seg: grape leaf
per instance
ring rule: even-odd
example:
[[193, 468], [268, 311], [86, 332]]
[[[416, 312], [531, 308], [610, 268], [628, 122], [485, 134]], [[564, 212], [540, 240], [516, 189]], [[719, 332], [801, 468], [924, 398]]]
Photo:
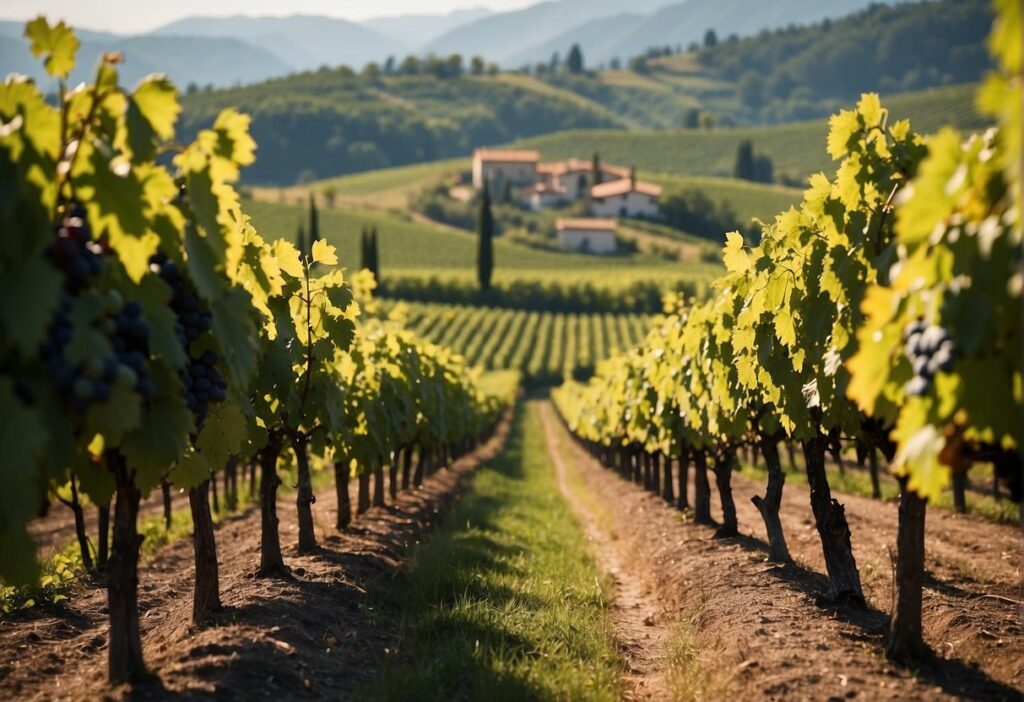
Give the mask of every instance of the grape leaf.
[[335, 247], [329, 244], [324, 240], [320, 239], [313, 243], [311, 254], [314, 262], [326, 265], [336, 265], [338, 261]]
[[204, 425], [196, 442], [196, 447], [207, 459], [211, 467], [218, 470], [226, 464], [230, 457], [240, 451], [247, 437], [248, 429], [246, 419], [236, 404], [232, 402], [224, 402], [216, 405], [208, 414]]
[[172, 468], [169, 475], [169, 480], [174, 486], [187, 489], [195, 487], [211, 477], [210, 464], [206, 456], [194, 450], [189, 450]]
[[[29, 258], [6, 266], [0, 280], [0, 329], [4, 330], [1, 338], [12, 343], [25, 358], [34, 355], [42, 344], [60, 298], [62, 282], [60, 274], [42, 258]], [[26, 294], [30, 289], [32, 294]]]
[[80, 45], [79, 41], [72, 30], [62, 21], [51, 27], [45, 18], [40, 16], [26, 24], [24, 35], [30, 42], [32, 54], [37, 58], [45, 54], [44, 65], [47, 72], [51, 76], [63, 79], [68, 77], [75, 65], [75, 55]]
[[34, 517], [43, 495], [37, 476], [47, 440], [46, 428], [37, 412], [24, 406], [14, 393], [11, 381], [6, 378], [0, 378], [0, 438], [4, 449], [3, 488], [0, 492], [0, 554], [0, 577], [9, 584], [26, 584], [34, 580], [38, 573], [34, 543], [26, 531], [26, 523]]

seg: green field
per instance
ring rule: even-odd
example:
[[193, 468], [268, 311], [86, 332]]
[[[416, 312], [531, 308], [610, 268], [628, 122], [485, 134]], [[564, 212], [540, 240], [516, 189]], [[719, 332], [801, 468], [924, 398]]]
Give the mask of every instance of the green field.
[[[468, 272], [475, 270], [477, 245], [475, 234], [427, 221], [418, 221], [411, 216], [376, 210], [323, 209], [320, 213], [321, 236], [337, 247], [343, 265], [354, 269], [359, 263], [359, 237], [363, 226], [374, 225], [379, 228], [379, 243], [382, 277], [398, 269], [436, 270], [441, 269], [462, 269]], [[545, 251], [499, 239], [495, 241], [495, 270], [596, 270], [595, 275], [636, 268], [670, 270], [671, 264], [655, 257], [633, 256], [601, 257]], [[294, 238], [299, 225], [306, 223], [307, 206], [250, 201], [245, 206], [259, 232], [269, 238]], [[687, 275], [687, 271], [675, 267], [673, 276]]]
[[413, 554], [411, 568], [381, 579], [388, 582], [382, 609], [395, 608], [402, 612], [400, 639], [377, 679], [354, 697], [361, 699], [402, 700], [588, 700], [599, 702], [623, 699], [619, 675], [622, 665], [617, 656], [609, 607], [610, 584], [603, 582], [578, 521], [560, 493], [535, 402], [520, 409], [507, 445], [500, 455], [474, 472], [473, 487]]
[[643, 315], [567, 314], [453, 305], [409, 303], [388, 303], [385, 307], [393, 313], [405, 316], [407, 326], [421, 336], [463, 354], [470, 364], [492, 370], [512, 369], [521, 371], [527, 381], [534, 383], [557, 383], [567, 376], [585, 377], [593, 371], [595, 364], [616, 351], [634, 346], [646, 336], [649, 320]]
[[[511, 142], [512, 147], [538, 149], [546, 159], [560, 159], [598, 151], [606, 162], [634, 165], [640, 170], [703, 176], [731, 176], [737, 147], [741, 140], [751, 139], [757, 152], [767, 154], [773, 161], [776, 174], [802, 179], [830, 165], [826, 150], [827, 120], [816, 120], [785, 125], [703, 130], [676, 130], [645, 132], [626, 132], [619, 130], [572, 130]], [[908, 93], [889, 98], [882, 96], [883, 104], [890, 109], [890, 119], [910, 118], [914, 130], [927, 133], [947, 124], [967, 130], [984, 128], [988, 123], [974, 111], [974, 95], [977, 85], [969, 84]]]

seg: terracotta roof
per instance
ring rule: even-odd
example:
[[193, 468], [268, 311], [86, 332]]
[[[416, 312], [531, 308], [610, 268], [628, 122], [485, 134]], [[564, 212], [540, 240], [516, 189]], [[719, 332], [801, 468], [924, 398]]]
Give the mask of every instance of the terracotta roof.
[[556, 219], [556, 230], [560, 231], [567, 230], [601, 230], [614, 231], [616, 228], [616, 220], [595, 218], [581, 218], [577, 219]]
[[[589, 173], [592, 169], [592, 162], [580, 159], [571, 158], [566, 161], [540, 164], [537, 169], [539, 173], [555, 176], [559, 176], [571, 173]], [[602, 163], [601, 162], [600, 167], [603, 174], [610, 174], [621, 178], [629, 177], [630, 169]]]
[[639, 181], [632, 183], [628, 177], [622, 179], [601, 184], [594, 186], [591, 190], [591, 196], [595, 198], [603, 198], [635, 192], [653, 197], [659, 197], [662, 191], [661, 187], [655, 184]]
[[535, 163], [539, 161], [539, 152], [532, 150], [503, 150], [477, 149], [474, 154], [474, 158], [486, 162], [511, 163]]

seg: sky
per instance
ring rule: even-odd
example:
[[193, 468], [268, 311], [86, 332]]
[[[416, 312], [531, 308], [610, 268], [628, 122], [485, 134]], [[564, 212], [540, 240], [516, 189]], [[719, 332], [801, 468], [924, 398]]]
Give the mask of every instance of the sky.
[[438, 14], [471, 7], [485, 7], [497, 11], [514, 9], [532, 4], [538, 0], [370, 0], [292, 0], [285, 2], [275, 0], [121, 0], [0, 0], [0, 19], [26, 20], [43, 13], [51, 19], [63, 19], [76, 27], [121, 33], [135, 33], [147, 31], [182, 17], [194, 15], [265, 15], [316, 14], [359, 21], [378, 16], [409, 14]]

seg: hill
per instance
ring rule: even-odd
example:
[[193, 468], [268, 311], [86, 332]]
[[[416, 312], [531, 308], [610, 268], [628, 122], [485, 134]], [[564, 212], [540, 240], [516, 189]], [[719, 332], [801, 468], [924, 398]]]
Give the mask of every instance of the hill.
[[[274, 53], [237, 39], [189, 36], [155, 36], [129, 37], [97, 32], [82, 32], [78, 63], [70, 78], [71, 84], [92, 79], [98, 59], [104, 53], [119, 51], [124, 54], [124, 62], [119, 68], [123, 81], [129, 85], [152, 73], [165, 73], [179, 85], [227, 85], [252, 82], [269, 76], [289, 73], [293, 68]], [[0, 22], [0, 64], [3, 74], [14, 72], [28, 75], [42, 85], [48, 85], [48, 78], [40, 63], [28, 54], [26, 41], [22, 36], [24, 24], [20, 22]]]
[[987, 0], [946, 0], [942, 2], [910, 3], [896, 6], [874, 5], [856, 14], [803, 27], [790, 27], [700, 49], [696, 60], [716, 78], [737, 83], [738, 107], [750, 121], [786, 121], [800, 116], [814, 101], [855, 99], [862, 92], [876, 90], [892, 92], [979, 81], [992, 66], [984, 43], [993, 21], [992, 4]]
[[[554, 0], [536, 4], [522, 9], [494, 14], [456, 28], [428, 42], [420, 48], [420, 53], [480, 55], [511, 67], [510, 59], [556, 37], [572, 27], [588, 23], [601, 18], [626, 12], [647, 13], [667, 4], [669, 0], [570, 0]], [[550, 53], [535, 55], [535, 61], [548, 61]], [[566, 52], [570, 48], [566, 45], [561, 51]]]
[[[551, 134], [513, 142], [513, 147], [539, 149], [547, 158], [558, 159], [593, 152], [596, 148], [605, 161], [634, 165], [643, 170], [692, 175], [731, 176], [737, 148], [741, 140], [751, 140], [756, 151], [772, 158], [776, 175], [800, 180], [828, 166], [829, 160], [824, 148], [827, 129], [826, 119], [778, 125], [724, 129], [633, 132], [606, 130], [578, 130], [557, 134]], [[909, 118], [914, 129], [923, 133], [931, 132], [948, 123], [962, 129], [982, 129], [990, 123], [975, 111], [973, 105], [975, 85], [960, 85], [893, 96], [882, 94], [882, 102], [890, 111], [891, 118]]]
[[444, 14], [406, 14], [378, 17], [363, 21], [361, 24], [406, 46], [414, 47], [419, 46], [457, 27], [490, 15], [492, 11], [483, 7], [457, 10]]
[[314, 69], [324, 65], [332, 66], [345, 65], [360, 67], [369, 61], [380, 60], [387, 55], [405, 53], [409, 47], [366, 26], [340, 19], [323, 16], [297, 15], [286, 17], [251, 17], [238, 15], [222, 17], [188, 17], [155, 29], [151, 36], [183, 36], [231, 38], [264, 47], [277, 55], [294, 70]]
[[199, 93], [185, 98], [181, 129], [187, 136], [210, 124], [223, 106], [235, 106], [253, 115], [252, 132], [260, 146], [257, 162], [245, 175], [249, 183], [285, 184], [401, 164], [427, 161], [470, 153], [476, 147], [554, 131], [576, 128], [618, 127], [622, 124], [611, 114], [574, 96], [485, 78], [438, 78], [427, 75], [382, 77], [358, 76], [344, 68], [297, 75], [232, 90]]
[[835, 18], [861, 9], [871, 4], [866, 0], [820, 0], [810, 3], [805, 0], [774, 0], [770, 3], [759, 0], [689, 0], [662, 8], [650, 15], [636, 27], [626, 27], [616, 42], [606, 45], [591, 60], [606, 61], [614, 57], [628, 58], [642, 53], [650, 47], [684, 45], [701, 41], [708, 29], [714, 30], [721, 39], [733, 34], [741, 36], [754, 34], [766, 28], [784, 27], [796, 23], [804, 24], [827, 18]]

